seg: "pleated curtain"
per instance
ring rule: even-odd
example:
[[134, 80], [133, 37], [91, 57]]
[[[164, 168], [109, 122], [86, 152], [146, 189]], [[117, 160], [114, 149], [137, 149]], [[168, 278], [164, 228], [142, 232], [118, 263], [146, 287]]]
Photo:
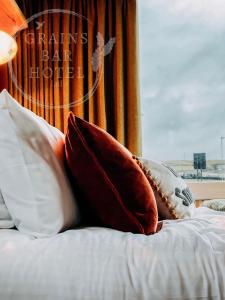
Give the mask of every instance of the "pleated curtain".
[[[52, 0], [31, 1], [27, 0], [18, 0], [17, 4], [27, 19], [31, 18], [28, 29], [22, 31], [16, 38], [19, 49], [10, 69], [3, 65], [0, 70], [1, 86], [5, 86], [17, 101], [45, 119], [54, 126], [66, 132], [68, 112], [71, 111], [78, 116], [105, 129], [134, 154], [141, 155], [140, 113], [138, 73], [137, 24], [136, 18], [137, 14], [136, 0], [70, 0], [66, 1]], [[60, 9], [60, 12], [48, 13], [40, 13], [52, 9]], [[76, 12], [78, 15], [72, 15], [69, 11]], [[32, 19], [34, 15], [39, 13], [41, 14]], [[15, 83], [16, 77], [17, 87]]]

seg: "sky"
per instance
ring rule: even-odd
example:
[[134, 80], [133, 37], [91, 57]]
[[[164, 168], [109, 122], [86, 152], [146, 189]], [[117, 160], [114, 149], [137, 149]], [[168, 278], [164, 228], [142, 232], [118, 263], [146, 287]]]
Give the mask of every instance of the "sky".
[[[225, 135], [225, 0], [139, 0], [139, 38], [141, 91], [143, 156], [150, 159], [165, 160], [174, 160], [193, 159], [193, 153], [206, 152], [207, 159], [221, 159], [220, 137]], [[224, 141], [224, 158], [225, 156], [225, 139]]]

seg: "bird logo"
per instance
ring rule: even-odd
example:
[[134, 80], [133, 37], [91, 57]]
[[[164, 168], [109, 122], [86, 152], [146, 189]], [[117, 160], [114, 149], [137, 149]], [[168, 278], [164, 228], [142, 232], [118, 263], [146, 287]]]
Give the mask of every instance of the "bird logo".
[[41, 22], [36, 21], [35, 24], [36, 22], [36, 29], [38, 30], [44, 26], [45, 21]]

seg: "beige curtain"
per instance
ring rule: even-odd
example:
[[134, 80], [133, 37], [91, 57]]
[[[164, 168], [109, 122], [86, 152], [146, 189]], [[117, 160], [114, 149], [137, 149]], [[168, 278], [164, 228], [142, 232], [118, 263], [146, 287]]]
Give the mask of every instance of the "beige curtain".
[[[140, 110], [138, 84], [136, 0], [70, 0], [66, 1], [52, 0], [31, 1], [27, 0], [17, 0], [18, 4], [24, 14], [28, 18], [40, 12], [54, 8], [76, 12], [80, 16], [75, 16], [69, 13], [50, 13], [42, 14], [29, 22], [29, 27], [18, 35], [17, 40], [19, 51], [12, 64], [12, 70], [20, 89], [15, 84], [9, 70], [7, 76], [5, 68], [0, 69], [1, 86], [6, 86], [11, 94], [22, 104], [44, 118], [51, 124], [64, 131], [66, 130], [67, 119], [69, 111], [73, 111], [78, 116], [98, 125], [109, 132], [136, 155], [140, 155], [141, 149], [140, 120]], [[81, 101], [84, 95], [88, 96], [88, 101]], [[101, 43], [102, 37], [104, 41], [105, 49]], [[20, 87], [25, 94], [21, 94]], [[77, 38], [75, 43], [73, 37]], [[28, 96], [33, 97], [31, 101]]]

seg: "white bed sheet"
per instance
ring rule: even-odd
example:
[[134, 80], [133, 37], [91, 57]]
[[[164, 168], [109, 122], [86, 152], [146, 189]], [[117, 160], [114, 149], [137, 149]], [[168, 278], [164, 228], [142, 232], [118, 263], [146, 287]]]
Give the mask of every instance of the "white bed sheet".
[[204, 208], [198, 208], [193, 219], [189, 220], [166, 221], [161, 231], [155, 235], [149, 236], [131, 234], [103, 228], [90, 228], [68, 231], [50, 238], [34, 239], [15, 230], [4, 229], [0, 230], [0, 300], [116, 300], [141, 300], [174, 299], [178, 300], [185, 299], [225, 299], [225, 214]]

